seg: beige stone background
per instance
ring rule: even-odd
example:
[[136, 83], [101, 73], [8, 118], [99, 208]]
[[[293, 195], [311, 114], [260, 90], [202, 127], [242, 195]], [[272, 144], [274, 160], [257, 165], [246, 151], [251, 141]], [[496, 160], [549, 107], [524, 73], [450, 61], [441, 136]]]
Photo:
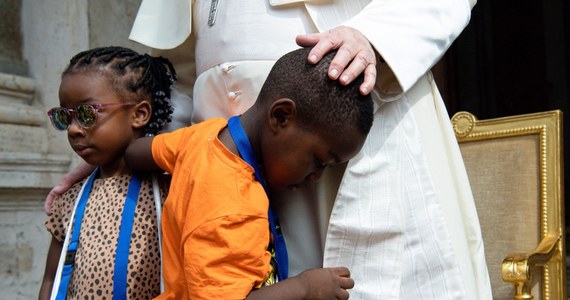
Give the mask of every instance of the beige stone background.
[[95, 47], [113, 45], [130, 47], [144, 53], [146, 48], [128, 40], [128, 34], [141, 0], [0, 0], [0, 299], [36, 299], [43, 274], [50, 237], [43, 225], [46, 218], [43, 208], [44, 199], [48, 192], [79, 159], [70, 149], [65, 133], [54, 130], [49, 123], [46, 111], [59, 103], [57, 93], [61, 73], [71, 57], [80, 51]]

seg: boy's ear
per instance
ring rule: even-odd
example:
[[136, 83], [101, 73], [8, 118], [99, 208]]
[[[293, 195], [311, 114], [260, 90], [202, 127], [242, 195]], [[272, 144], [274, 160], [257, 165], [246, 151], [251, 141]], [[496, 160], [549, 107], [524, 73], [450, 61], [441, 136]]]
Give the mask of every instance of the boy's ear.
[[143, 100], [135, 105], [134, 108], [132, 118], [132, 124], [133, 128], [141, 128], [145, 126], [146, 126], [150, 119], [152, 114], [152, 107], [149, 101], [147, 100]]
[[296, 117], [297, 113], [296, 108], [296, 104], [293, 100], [286, 98], [281, 98], [271, 103], [269, 110], [269, 125], [272, 131], [275, 132], [280, 129], [290, 124]]

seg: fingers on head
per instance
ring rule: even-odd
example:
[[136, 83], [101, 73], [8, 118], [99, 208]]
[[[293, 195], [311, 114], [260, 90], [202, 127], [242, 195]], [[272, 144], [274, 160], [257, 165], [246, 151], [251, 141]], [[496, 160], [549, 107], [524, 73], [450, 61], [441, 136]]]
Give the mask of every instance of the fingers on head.
[[[369, 57], [361, 52], [354, 54], [347, 50], [338, 53], [334, 60], [331, 63], [331, 68], [336, 68], [339, 70], [343, 70], [342, 74], [340, 78], [342, 84], [347, 84], [351, 82], [363, 72], [365, 76], [365, 80], [374, 81], [376, 77], [376, 61], [374, 57]], [[371, 85], [375, 84], [373, 81]], [[366, 83], [370, 85], [370, 82]]]
[[[334, 39], [333, 39], [329, 36], [325, 36], [327, 37], [324, 37], [320, 40], [316, 44], [311, 50], [309, 54], [310, 59], [311, 58], [313, 57], [317, 59], [311, 60], [311, 63], [316, 63], [322, 59], [324, 55], [337, 48], [337, 44]], [[335, 58], [336, 60], [336, 55]]]
[[374, 65], [370, 64], [364, 71], [364, 80], [362, 84], [361, 85], [360, 90], [363, 95], [365, 95], [369, 94], [376, 82], [377, 75], [377, 71]]

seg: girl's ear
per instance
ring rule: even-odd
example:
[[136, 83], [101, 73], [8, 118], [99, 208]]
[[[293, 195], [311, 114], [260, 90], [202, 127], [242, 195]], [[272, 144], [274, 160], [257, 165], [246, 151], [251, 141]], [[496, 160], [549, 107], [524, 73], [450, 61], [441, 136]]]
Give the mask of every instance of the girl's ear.
[[132, 119], [132, 127], [137, 129], [146, 126], [150, 119], [152, 114], [152, 107], [149, 101], [147, 100], [143, 100], [135, 105], [133, 110]]
[[293, 100], [286, 98], [280, 98], [272, 103], [269, 108], [268, 112], [269, 126], [272, 132], [276, 132], [281, 129], [287, 126], [294, 121], [297, 115], [296, 110], [296, 104]]

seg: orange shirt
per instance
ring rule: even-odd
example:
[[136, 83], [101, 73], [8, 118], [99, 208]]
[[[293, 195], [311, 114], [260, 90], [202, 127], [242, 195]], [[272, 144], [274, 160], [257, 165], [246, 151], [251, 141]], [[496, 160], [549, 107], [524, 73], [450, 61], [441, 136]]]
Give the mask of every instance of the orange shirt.
[[267, 217], [269, 201], [261, 184], [255, 180], [253, 168], [226, 148], [217, 137], [219, 132], [227, 125], [227, 119], [215, 118], [169, 133], [157, 135], [152, 142], [152, 152], [155, 162], [166, 171], [173, 175], [168, 197], [164, 206], [162, 219], [163, 241], [163, 273], [165, 284], [165, 291], [156, 299], [244, 299], [250, 291], [264, 281], [270, 269], [270, 255], [267, 251], [270, 236]]

